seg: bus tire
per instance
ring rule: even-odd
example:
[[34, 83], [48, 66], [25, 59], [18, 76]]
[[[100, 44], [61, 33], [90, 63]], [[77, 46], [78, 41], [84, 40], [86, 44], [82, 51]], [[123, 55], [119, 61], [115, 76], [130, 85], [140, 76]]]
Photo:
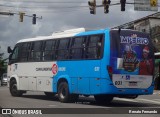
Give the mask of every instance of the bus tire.
[[44, 92], [47, 97], [52, 98], [55, 96], [55, 93], [49, 92]]
[[17, 84], [15, 80], [12, 80], [10, 84], [10, 91], [11, 95], [15, 97], [19, 97], [22, 96], [23, 92], [18, 90], [17, 89]]
[[66, 82], [61, 82], [58, 86], [58, 95], [59, 101], [65, 103], [69, 102], [69, 97], [70, 97], [68, 85]]
[[113, 96], [109, 95], [94, 95], [94, 97], [97, 103], [100, 104], [110, 104], [113, 99]]

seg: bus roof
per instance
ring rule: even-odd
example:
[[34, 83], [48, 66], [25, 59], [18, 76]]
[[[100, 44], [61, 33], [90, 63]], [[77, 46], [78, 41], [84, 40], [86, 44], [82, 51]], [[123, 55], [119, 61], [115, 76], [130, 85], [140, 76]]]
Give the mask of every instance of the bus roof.
[[18, 41], [17, 43], [26, 42], [34, 41], [43, 40], [54, 39], [68, 37], [79, 36], [84, 34], [88, 35], [86, 34], [92, 33], [96, 34], [97, 33], [104, 32], [104, 29], [102, 30], [87, 31], [86, 30], [85, 28], [84, 28], [79, 28], [75, 29], [67, 30], [63, 31], [55, 32], [50, 36], [40, 36], [33, 38], [23, 39]]
[[[77, 29], [72, 29], [63, 31], [55, 32], [50, 36], [40, 36], [33, 38], [23, 39], [18, 41], [17, 43], [28, 42], [32, 41], [45, 40], [52, 39], [63, 38], [67, 37], [80, 36], [84, 35], [97, 34], [104, 33], [104, 31], [109, 31], [108, 27], [107, 29], [103, 29], [97, 30], [88, 31], [84, 28], [75, 28]], [[117, 29], [111, 29], [114, 30], [119, 30]], [[127, 30], [125, 29], [120, 29], [123, 30]]]

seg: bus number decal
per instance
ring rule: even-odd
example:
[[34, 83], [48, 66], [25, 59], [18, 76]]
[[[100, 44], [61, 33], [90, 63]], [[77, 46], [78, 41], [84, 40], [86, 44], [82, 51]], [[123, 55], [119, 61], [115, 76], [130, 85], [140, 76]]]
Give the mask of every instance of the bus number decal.
[[122, 81], [115, 81], [115, 85], [122, 85]]

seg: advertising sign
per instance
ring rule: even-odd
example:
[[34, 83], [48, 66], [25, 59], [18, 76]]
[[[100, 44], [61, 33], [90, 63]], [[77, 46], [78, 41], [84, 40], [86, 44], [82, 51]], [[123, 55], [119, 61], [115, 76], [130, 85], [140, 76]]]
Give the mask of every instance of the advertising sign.
[[116, 30], [112, 30], [111, 33], [111, 51], [110, 56], [111, 54], [110, 61], [110, 66], [111, 64], [113, 70], [112, 81], [115, 87], [116, 86], [118, 88], [147, 88], [151, 85], [152, 81], [154, 61], [153, 47], [152, 44], [151, 39], [150, 39], [148, 34], [136, 31], [126, 30], [122, 30], [120, 31]]
[[135, 31], [125, 31], [127, 30], [119, 32], [117, 31], [113, 31], [111, 35], [111, 57], [110, 64], [112, 65], [114, 74], [124, 74], [141, 75], [152, 75], [153, 73], [153, 50], [151, 41], [148, 34], [142, 33]]

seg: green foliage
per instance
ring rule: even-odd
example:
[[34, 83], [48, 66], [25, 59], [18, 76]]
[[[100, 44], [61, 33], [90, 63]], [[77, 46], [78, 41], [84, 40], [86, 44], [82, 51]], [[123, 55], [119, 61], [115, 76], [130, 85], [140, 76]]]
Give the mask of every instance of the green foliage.
[[5, 54], [0, 52], [0, 76], [1, 78], [2, 74], [7, 72], [7, 65], [6, 65], [4, 60], [3, 59], [3, 55]]

